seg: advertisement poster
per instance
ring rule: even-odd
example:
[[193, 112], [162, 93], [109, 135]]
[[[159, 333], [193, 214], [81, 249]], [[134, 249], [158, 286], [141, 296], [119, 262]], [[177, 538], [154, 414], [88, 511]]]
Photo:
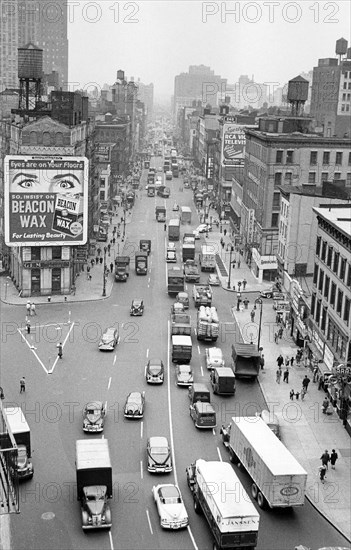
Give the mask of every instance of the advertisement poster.
[[244, 125], [225, 123], [223, 126], [223, 135], [222, 144], [223, 142], [222, 160], [223, 166], [239, 166], [244, 164], [244, 156], [245, 136]]
[[88, 205], [88, 160], [84, 157], [44, 157], [16, 156], [12, 155], [5, 157], [4, 170], [4, 201], [5, 243], [9, 246], [42, 246], [81, 245], [87, 243]]

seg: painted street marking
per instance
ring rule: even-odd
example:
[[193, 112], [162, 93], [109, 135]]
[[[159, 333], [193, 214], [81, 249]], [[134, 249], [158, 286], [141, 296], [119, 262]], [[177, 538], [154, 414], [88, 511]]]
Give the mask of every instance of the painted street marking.
[[[70, 328], [62, 345], [62, 347], [63, 349], [65, 345], [74, 326], [74, 322], [73, 322], [70, 327]], [[50, 374], [53, 373], [54, 370], [56, 366], [57, 362], [59, 358], [58, 356], [57, 356], [51, 370], [49, 372]]]
[[140, 471], [141, 479], [143, 479], [143, 462], [141, 459], [140, 464]]
[[111, 550], [114, 550], [113, 541], [111, 531], [107, 532], [109, 533], [110, 545]]
[[113, 365], [115, 365], [117, 359], [117, 355], [115, 353], [113, 361]]
[[217, 451], [219, 458], [219, 459], [222, 463], [223, 460], [222, 459], [221, 453], [219, 447], [217, 447]]
[[198, 550], [198, 546], [197, 546], [193, 535], [191, 529], [189, 525], [187, 527], [188, 532], [190, 537], [195, 550]]
[[148, 519], [149, 528], [152, 535], [153, 533], [152, 527], [151, 523], [148, 509], [146, 509], [147, 521]]
[[200, 354], [201, 353], [199, 345], [197, 345], [198, 353]]
[[141, 440], [143, 437], [143, 420], [141, 423]]
[[19, 333], [21, 337], [27, 345], [42, 367], [47, 374], [49, 373], [43, 363], [35, 352], [35, 350], [34, 346], [31, 346], [23, 334], [22, 335], [21, 329], [16, 328]]
[[201, 373], [202, 378], [204, 375], [203, 369], [202, 365], [200, 365]]
[[109, 390], [111, 385], [112, 379], [112, 377], [109, 377], [108, 386], [107, 390], [108, 389]]
[[212, 431], [212, 432], [215, 437], [216, 433], [215, 428], [213, 428]]
[[149, 355], [149, 347], [146, 352], [146, 356], [148, 359]]

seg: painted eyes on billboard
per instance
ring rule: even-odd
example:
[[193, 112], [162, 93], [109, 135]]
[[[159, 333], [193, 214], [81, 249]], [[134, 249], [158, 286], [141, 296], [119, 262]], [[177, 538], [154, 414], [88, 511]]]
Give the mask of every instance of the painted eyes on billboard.
[[19, 172], [12, 174], [11, 183], [11, 192], [32, 192], [55, 193], [63, 193], [78, 194], [82, 193], [82, 185], [80, 179], [74, 174], [69, 173], [63, 174], [55, 174], [48, 178], [48, 174], [41, 172], [31, 174], [24, 172]]

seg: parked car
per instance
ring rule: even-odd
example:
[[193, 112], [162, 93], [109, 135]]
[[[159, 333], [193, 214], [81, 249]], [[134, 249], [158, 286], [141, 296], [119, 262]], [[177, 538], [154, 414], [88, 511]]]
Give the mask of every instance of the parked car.
[[197, 240], [200, 239], [200, 235], [203, 233], [207, 233], [207, 231], [212, 231], [212, 229], [211, 225], [205, 224], [200, 224], [194, 231], [193, 229], [193, 234]]
[[182, 386], [187, 386], [187, 387], [193, 384], [193, 374], [192, 369], [189, 364], [185, 364], [187, 365], [177, 365], [176, 370], [177, 385]]
[[105, 330], [101, 338], [98, 346], [100, 351], [113, 351], [118, 342], [118, 329], [114, 327], [110, 327], [106, 329]]
[[175, 250], [176, 248], [176, 244], [173, 242], [168, 242], [167, 245], [167, 250], [171, 250], [171, 249]]
[[86, 404], [83, 411], [83, 431], [91, 433], [102, 433], [104, 426], [104, 422], [106, 411], [104, 404], [100, 401], [93, 401]]
[[278, 417], [272, 412], [266, 409], [262, 409], [261, 413], [256, 413], [256, 417], [257, 416], [261, 417], [268, 426], [278, 438], [279, 439], [281, 439], [280, 432], [280, 427]]
[[179, 488], [173, 484], [165, 484], [152, 487], [152, 491], [153, 497], [156, 505], [158, 514], [160, 518], [160, 524], [162, 528], [175, 530], [187, 527], [189, 521], [188, 516]]
[[142, 316], [144, 312], [144, 304], [142, 299], [133, 299], [132, 304], [130, 310], [130, 315], [133, 316]]
[[279, 295], [282, 293], [281, 290], [281, 284], [279, 283], [280, 284], [275, 284], [273, 285], [269, 288], [261, 291], [260, 293], [261, 297], [268, 298], [274, 298], [274, 295]]
[[150, 359], [146, 366], [146, 379], [147, 383], [156, 384], [162, 384], [164, 381], [164, 366], [162, 360], [158, 359]]
[[166, 262], [169, 263], [176, 263], [177, 261], [176, 251], [174, 250], [167, 250], [166, 255]]
[[172, 210], [173, 211], [179, 211], [179, 205], [176, 203], [174, 203]]
[[210, 274], [208, 278], [208, 284], [212, 286], [220, 286], [220, 282], [219, 278], [217, 274]]
[[184, 309], [188, 309], [189, 307], [189, 296], [188, 292], [184, 292], [179, 292], [176, 297], [176, 303], [181, 303], [184, 307]]
[[124, 409], [124, 417], [131, 419], [138, 419], [143, 418], [145, 405], [145, 392], [131, 392], [127, 397]]
[[147, 442], [147, 471], [154, 473], [170, 473], [172, 470], [172, 463], [171, 450], [166, 437], [160, 436], [155, 436], [149, 438]]

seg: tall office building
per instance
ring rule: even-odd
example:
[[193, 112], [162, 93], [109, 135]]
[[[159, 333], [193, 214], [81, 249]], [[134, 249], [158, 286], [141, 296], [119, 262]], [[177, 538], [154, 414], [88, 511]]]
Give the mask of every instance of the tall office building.
[[137, 98], [145, 105], [147, 113], [147, 117], [148, 121], [152, 120], [153, 116], [154, 96], [154, 83], [147, 84], [149, 85], [143, 84], [138, 78], [137, 87], [138, 87], [137, 94]]
[[225, 88], [227, 81], [214, 73], [209, 67], [202, 65], [197, 66], [189, 66], [189, 72], [180, 74], [175, 76], [174, 89], [174, 95], [173, 104], [175, 117], [177, 117], [178, 110], [184, 107], [191, 106], [194, 100], [200, 100], [204, 106], [209, 103], [214, 107], [218, 105], [220, 99], [225, 93]]
[[30, 42], [43, 49], [43, 70], [45, 74], [50, 74], [55, 70], [58, 74], [59, 87], [67, 88], [68, 78], [68, 49], [67, 26], [67, 0], [55, 0], [55, 2], [39, 2], [35, 0], [7, 0], [2, 7], [0, 19], [0, 91], [8, 87], [18, 87], [17, 66], [17, 48], [22, 47]]

